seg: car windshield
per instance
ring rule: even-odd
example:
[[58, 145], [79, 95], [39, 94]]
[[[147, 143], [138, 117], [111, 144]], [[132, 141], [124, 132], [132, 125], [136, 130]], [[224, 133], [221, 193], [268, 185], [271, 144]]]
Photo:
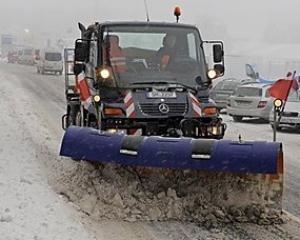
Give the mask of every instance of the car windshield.
[[262, 96], [262, 90], [261, 88], [251, 87], [242, 87], [238, 88], [236, 92], [236, 96], [241, 97], [255, 97]]
[[129, 87], [135, 84], [141, 84], [157, 82], [175, 82], [193, 87], [196, 85], [195, 78], [200, 75], [204, 81], [206, 77], [205, 70], [204, 57], [200, 47], [200, 37], [197, 31], [191, 27], [180, 27], [154, 26], [148, 25], [146, 26], [108, 26], [104, 32], [104, 43], [102, 47], [102, 56], [104, 64], [110, 66], [117, 85], [121, 87]]
[[49, 53], [45, 53], [45, 59], [48, 61], [59, 61], [63, 58], [62, 57], [60, 53], [48, 52]]
[[238, 83], [236, 82], [224, 82], [222, 89], [225, 90], [235, 90], [236, 86], [237, 88]]

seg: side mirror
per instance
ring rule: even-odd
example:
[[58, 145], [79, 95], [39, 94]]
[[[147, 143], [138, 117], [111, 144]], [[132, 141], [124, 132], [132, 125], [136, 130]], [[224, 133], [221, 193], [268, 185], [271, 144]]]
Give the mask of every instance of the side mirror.
[[75, 48], [75, 54], [74, 58], [75, 62], [85, 62], [88, 56], [88, 46], [87, 42], [81, 41], [76, 41]]
[[198, 85], [202, 85], [203, 83], [202, 77], [201, 76], [197, 76], [195, 79], [195, 81]]
[[222, 64], [216, 64], [215, 63], [214, 68], [217, 73], [218, 78], [219, 77], [224, 75], [225, 69], [224, 65]]
[[77, 64], [74, 64], [73, 71], [76, 76], [79, 75], [83, 70], [84, 72], [84, 64], [79, 63], [75, 63]]
[[223, 48], [221, 44], [214, 44], [213, 47], [213, 59], [215, 63], [218, 63], [223, 62], [224, 53]]

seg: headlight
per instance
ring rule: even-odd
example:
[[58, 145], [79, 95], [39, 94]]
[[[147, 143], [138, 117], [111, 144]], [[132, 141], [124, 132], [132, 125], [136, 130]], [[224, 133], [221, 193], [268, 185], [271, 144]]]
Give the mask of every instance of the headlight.
[[217, 77], [217, 73], [214, 69], [210, 69], [209, 71], [208, 69], [207, 76], [211, 79], [213, 79]]
[[108, 69], [105, 68], [101, 70], [100, 73], [101, 78], [106, 79], [108, 79], [110, 77], [110, 73]]

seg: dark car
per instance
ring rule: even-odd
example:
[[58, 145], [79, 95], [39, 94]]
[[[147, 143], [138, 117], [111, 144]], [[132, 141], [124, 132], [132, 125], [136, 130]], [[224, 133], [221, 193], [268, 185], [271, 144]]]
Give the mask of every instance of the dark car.
[[220, 81], [211, 89], [210, 94], [210, 98], [212, 98], [214, 100], [217, 105], [217, 107], [219, 110], [223, 109], [227, 107], [228, 100], [231, 95], [234, 94], [235, 90], [236, 90], [237, 86], [241, 84], [241, 81], [234, 78], [230, 78], [228, 79], [224, 79]]

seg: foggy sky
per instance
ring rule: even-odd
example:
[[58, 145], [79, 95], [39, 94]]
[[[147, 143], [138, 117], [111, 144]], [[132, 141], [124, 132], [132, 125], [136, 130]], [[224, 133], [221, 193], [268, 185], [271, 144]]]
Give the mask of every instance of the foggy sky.
[[[218, 38], [222, 37], [232, 39], [238, 39], [260, 41], [263, 37], [266, 29], [284, 32], [281, 34], [288, 34], [288, 31], [298, 31], [298, 15], [300, 4], [299, 0], [200, 0], [148, 0], [149, 13], [151, 21], [174, 21], [173, 12], [173, 7], [177, 5], [181, 6], [183, 12], [181, 22], [195, 24], [202, 29], [203, 38]], [[77, 35], [77, 22], [80, 21], [87, 25], [95, 21], [122, 20], [138, 20], [143, 21], [146, 19], [143, 0], [34, 0], [0, 0], [0, 33], [19, 31], [23, 29], [28, 29], [32, 32], [48, 35], [63, 35], [69, 32]]]

